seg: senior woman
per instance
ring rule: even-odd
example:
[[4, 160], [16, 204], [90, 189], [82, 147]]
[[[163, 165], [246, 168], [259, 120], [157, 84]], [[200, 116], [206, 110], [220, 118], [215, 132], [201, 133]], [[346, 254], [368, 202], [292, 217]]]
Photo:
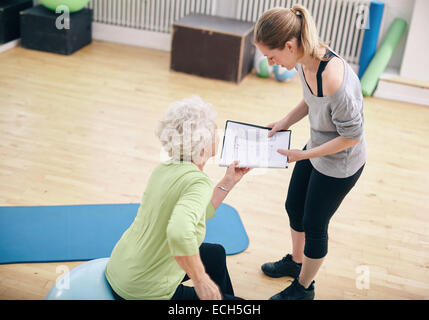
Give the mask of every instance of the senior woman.
[[[212, 299], [236, 299], [228, 272], [225, 251], [221, 245], [202, 243], [206, 231], [205, 221], [214, 216], [215, 210], [222, 202], [229, 192], [249, 169], [236, 167], [237, 161], [229, 166], [224, 177], [214, 188], [210, 179], [202, 170], [209, 158], [215, 156], [219, 139], [216, 132], [215, 113], [211, 105], [204, 102], [197, 95], [193, 97], [171, 104], [163, 118], [159, 123], [156, 132], [164, 148], [169, 154], [171, 159], [158, 165], [153, 171], [143, 195], [142, 201], [135, 219], [119, 240], [113, 250], [106, 268], [106, 277], [117, 299], [171, 299], [175, 300]], [[185, 286], [181, 283], [190, 278], [194, 286]]]

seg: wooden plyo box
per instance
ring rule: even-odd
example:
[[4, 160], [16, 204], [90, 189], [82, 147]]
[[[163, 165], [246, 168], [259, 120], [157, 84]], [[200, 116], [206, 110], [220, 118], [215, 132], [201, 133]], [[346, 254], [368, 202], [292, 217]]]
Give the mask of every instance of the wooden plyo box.
[[172, 39], [171, 60], [170, 68], [175, 71], [198, 75], [204, 77], [224, 80], [239, 83], [246, 75], [252, 71], [255, 48], [253, 41], [253, 32], [254, 24], [229, 18], [204, 15], [189, 15], [173, 23]]

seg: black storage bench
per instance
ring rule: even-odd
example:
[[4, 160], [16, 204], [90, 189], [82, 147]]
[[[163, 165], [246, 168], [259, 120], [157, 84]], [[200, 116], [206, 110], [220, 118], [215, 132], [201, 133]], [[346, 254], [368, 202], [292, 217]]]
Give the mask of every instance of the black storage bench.
[[20, 38], [20, 16], [19, 11], [29, 8], [33, 6], [33, 0], [0, 0], [0, 45], [16, 39]]
[[255, 51], [255, 47], [253, 43], [253, 23], [223, 17], [192, 14], [173, 23], [172, 39], [171, 60], [170, 68], [176, 71], [188, 73], [210, 78], [219, 79], [238, 83], [252, 70]]
[[70, 13], [69, 29], [65, 28], [57, 28], [56, 22], [58, 17], [63, 23], [62, 13], [57, 13], [39, 5], [21, 12], [21, 44], [24, 48], [44, 51], [61, 54], [69, 55], [91, 43], [92, 39], [92, 18], [93, 10], [85, 8], [77, 12]]

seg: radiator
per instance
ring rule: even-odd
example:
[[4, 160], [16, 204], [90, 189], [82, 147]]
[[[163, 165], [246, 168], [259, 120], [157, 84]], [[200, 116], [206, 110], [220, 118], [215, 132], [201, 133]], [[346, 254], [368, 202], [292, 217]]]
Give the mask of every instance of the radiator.
[[350, 63], [355, 64], [359, 63], [360, 56], [364, 33], [369, 23], [368, 19], [370, 2], [363, 0], [258, 0], [238, 0], [237, 9], [237, 18], [241, 20], [256, 22], [261, 13], [270, 8], [279, 6], [289, 8], [296, 4], [300, 4], [307, 8], [315, 20], [320, 39], [325, 42], [335, 51]]
[[216, 0], [113, 0], [91, 0], [89, 6], [90, 8], [94, 9], [94, 22], [97, 22], [157, 32], [168, 33], [171, 31], [171, 26], [174, 21], [192, 13], [209, 14], [213, 14]]
[[[91, 0], [87, 6], [94, 10], [93, 21], [95, 22], [113, 25], [164, 33], [170, 33], [173, 21], [181, 18], [190, 13], [196, 13], [213, 15], [216, 8], [216, 0]], [[39, 0], [34, 0], [35, 4], [39, 4]]]

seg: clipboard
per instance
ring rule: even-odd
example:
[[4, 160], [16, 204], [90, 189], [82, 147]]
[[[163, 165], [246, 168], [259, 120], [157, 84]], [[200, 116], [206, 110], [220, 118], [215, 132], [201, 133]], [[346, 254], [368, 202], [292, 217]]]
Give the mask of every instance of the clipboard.
[[288, 168], [288, 157], [277, 152], [277, 149], [290, 150], [291, 130], [280, 130], [272, 137], [268, 139], [268, 132], [272, 129], [267, 127], [241, 122], [230, 120], [226, 120], [225, 129], [219, 165], [225, 167], [234, 161], [239, 160], [240, 162], [237, 167], [260, 168]]

